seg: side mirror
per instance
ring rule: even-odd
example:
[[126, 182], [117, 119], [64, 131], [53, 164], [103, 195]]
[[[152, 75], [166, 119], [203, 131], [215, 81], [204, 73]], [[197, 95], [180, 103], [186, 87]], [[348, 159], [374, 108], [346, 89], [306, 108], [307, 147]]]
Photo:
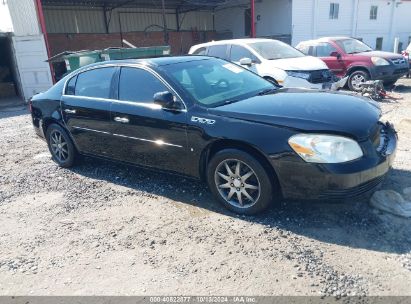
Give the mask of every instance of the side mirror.
[[337, 59], [341, 59], [341, 54], [336, 51], [332, 51], [334, 52], [331, 52], [330, 56], [332, 57], [336, 57]]
[[162, 108], [172, 110], [177, 110], [182, 108], [183, 106], [181, 102], [179, 101], [175, 101], [174, 99], [174, 95], [167, 91], [163, 91], [165, 92], [158, 92], [154, 94], [153, 99], [155, 104], [159, 104]]
[[171, 107], [174, 102], [174, 98], [173, 94], [167, 91], [163, 91], [165, 92], [158, 92], [153, 95], [154, 103], [161, 105], [163, 107]]
[[251, 66], [253, 62], [252, 61], [250, 58], [241, 58], [239, 63], [241, 64], [239, 65]]

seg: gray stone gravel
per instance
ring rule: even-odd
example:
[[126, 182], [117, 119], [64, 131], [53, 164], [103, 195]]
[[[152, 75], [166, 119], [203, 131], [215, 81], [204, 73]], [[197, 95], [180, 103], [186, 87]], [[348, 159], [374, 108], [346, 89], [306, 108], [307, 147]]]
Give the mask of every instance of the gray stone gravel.
[[[45, 143], [34, 135], [29, 116], [24, 109], [0, 110], [0, 219], [0, 294], [75, 295], [151, 295], [155, 294], [250, 295], [329, 295], [340, 297], [351, 295], [411, 295], [411, 228], [410, 221], [371, 209], [366, 201], [355, 201], [339, 204], [324, 202], [288, 202], [272, 208], [260, 216], [237, 216], [219, 206], [202, 183], [185, 178], [172, 176], [85, 157], [78, 166], [72, 169], [60, 169], [51, 160]], [[398, 191], [411, 186], [411, 122], [411, 80], [402, 80], [397, 89], [404, 97], [403, 101], [382, 103], [384, 117], [394, 122], [398, 130], [400, 139], [398, 152], [394, 167], [381, 188]]]

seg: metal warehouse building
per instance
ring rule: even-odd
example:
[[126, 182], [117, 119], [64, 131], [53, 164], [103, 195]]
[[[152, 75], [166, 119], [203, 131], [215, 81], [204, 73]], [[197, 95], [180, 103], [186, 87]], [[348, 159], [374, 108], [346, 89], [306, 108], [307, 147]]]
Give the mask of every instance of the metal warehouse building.
[[157, 0], [1, 0], [0, 6], [0, 92], [14, 93], [26, 99], [35, 93], [51, 87], [53, 80], [53, 72], [46, 60], [51, 57], [64, 51], [89, 50], [123, 46], [125, 40], [138, 47], [147, 46], [170, 45], [172, 54], [185, 54], [191, 45], [211, 40], [252, 36], [280, 39], [294, 45], [301, 41], [324, 36], [346, 35], [361, 39], [372, 47], [379, 49], [393, 51], [394, 39], [398, 39], [401, 45], [406, 46], [411, 39], [411, 24], [408, 19], [411, 14], [411, 0], [405, 0]]

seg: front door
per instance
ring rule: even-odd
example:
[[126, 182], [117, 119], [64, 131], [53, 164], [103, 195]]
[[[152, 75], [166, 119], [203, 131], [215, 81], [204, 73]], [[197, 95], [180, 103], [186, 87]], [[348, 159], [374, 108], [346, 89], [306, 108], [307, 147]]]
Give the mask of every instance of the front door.
[[112, 89], [112, 79], [115, 72], [115, 67], [102, 67], [83, 72], [72, 78], [68, 82], [63, 96], [61, 100], [62, 112], [63, 118], [69, 130], [75, 141], [77, 147], [81, 152], [104, 156], [108, 156], [108, 149], [111, 137], [110, 134], [110, 109]]
[[158, 92], [170, 91], [163, 82], [149, 71], [144, 69], [133, 67], [122, 67], [118, 79], [118, 101], [111, 103], [111, 115], [113, 139], [113, 157], [137, 164], [178, 172], [185, 172], [185, 166], [187, 154], [187, 146], [186, 123], [187, 116], [186, 111], [168, 111], [153, 103], [153, 95]]
[[340, 58], [342, 57], [337, 57], [337, 54], [343, 55], [336, 48], [329, 43], [323, 42], [325, 43], [319, 43], [315, 45], [315, 47], [314, 51], [317, 57], [319, 57], [326, 63], [328, 67], [335, 75], [340, 76], [344, 76], [345, 72], [345, 66], [344, 61]]
[[242, 66], [258, 74], [259, 71], [260, 61], [252, 52], [243, 46], [237, 45], [231, 45], [229, 54], [230, 53], [229, 57], [230, 61], [231, 61], [239, 65], [240, 65], [240, 60], [244, 58], [248, 58], [251, 59], [252, 63], [250, 66]]

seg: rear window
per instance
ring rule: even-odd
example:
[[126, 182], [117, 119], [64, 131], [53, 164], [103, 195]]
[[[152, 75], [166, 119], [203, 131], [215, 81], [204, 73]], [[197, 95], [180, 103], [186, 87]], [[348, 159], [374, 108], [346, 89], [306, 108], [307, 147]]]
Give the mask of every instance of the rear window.
[[206, 52], [206, 48], [204, 47], [200, 47], [202, 48], [199, 48], [192, 53], [194, 55], [204, 55]]
[[110, 98], [110, 91], [112, 78], [116, 68], [110, 67], [106, 68], [99, 68], [91, 70], [81, 73], [77, 76], [77, 81], [75, 85], [75, 95], [78, 96], [92, 97], [101, 98]]
[[68, 81], [66, 86], [66, 90], [65, 94], [68, 95], [74, 95], [75, 93], [75, 88], [77, 77], [76, 75], [75, 77], [73, 77]]

